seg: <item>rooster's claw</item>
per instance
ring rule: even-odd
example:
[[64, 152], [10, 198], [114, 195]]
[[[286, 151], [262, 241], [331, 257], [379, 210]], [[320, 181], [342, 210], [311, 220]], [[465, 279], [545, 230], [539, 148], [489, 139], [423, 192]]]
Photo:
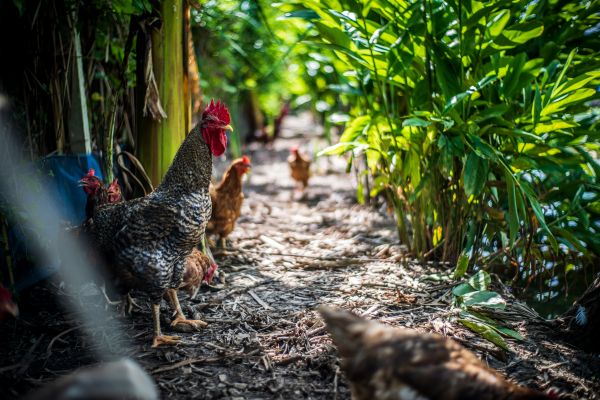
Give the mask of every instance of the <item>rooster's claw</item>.
[[190, 320], [183, 318], [179, 317], [174, 319], [171, 323], [171, 327], [180, 332], [190, 332], [197, 331], [208, 326], [208, 324], [201, 320]]
[[175, 336], [161, 335], [159, 336], [155, 336], [153, 340], [152, 348], [154, 348], [158, 347], [162, 345], [174, 345], [178, 344], [181, 339], [181, 337], [179, 336]]

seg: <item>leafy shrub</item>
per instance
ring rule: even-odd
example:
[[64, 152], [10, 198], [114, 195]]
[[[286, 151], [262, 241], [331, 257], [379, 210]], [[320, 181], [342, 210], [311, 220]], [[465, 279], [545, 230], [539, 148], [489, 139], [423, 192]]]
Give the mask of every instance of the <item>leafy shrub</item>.
[[598, 40], [593, 28], [599, 19], [600, 4], [596, 2], [462, 1], [385, 1], [324, 0], [295, 2], [290, 0], [280, 6], [286, 18], [303, 18], [315, 31], [306, 42], [337, 59], [332, 64], [341, 80], [336, 89], [349, 107], [349, 119], [338, 143], [322, 151], [321, 155], [364, 155], [373, 181], [369, 196], [383, 195], [395, 214], [400, 239], [420, 257], [431, 251], [444, 260], [456, 261], [461, 253], [469, 258], [471, 264], [500, 258], [509, 265], [528, 265], [530, 273], [539, 268], [541, 260], [585, 257], [599, 253], [600, 205], [598, 194], [598, 109], [589, 106], [599, 97], [596, 88], [600, 81]]

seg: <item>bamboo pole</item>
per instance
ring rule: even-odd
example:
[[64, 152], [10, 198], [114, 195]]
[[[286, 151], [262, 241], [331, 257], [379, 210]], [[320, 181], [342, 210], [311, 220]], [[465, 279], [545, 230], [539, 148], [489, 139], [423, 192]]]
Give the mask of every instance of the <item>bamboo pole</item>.
[[163, 26], [152, 31], [152, 67], [158, 90], [160, 103], [167, 117], [157, 120], [150, 114], [145, 116], [139, 136], [139, 151], [140, 159], [153, 183], [157, 187], [169, 167], [174, 156], [187, 133], [186, 128], [186, 118], [191, 114], [186, 109], [184, 86], [183, 18], [183, 0], [166, 0], [161, 2], [160, 11]]

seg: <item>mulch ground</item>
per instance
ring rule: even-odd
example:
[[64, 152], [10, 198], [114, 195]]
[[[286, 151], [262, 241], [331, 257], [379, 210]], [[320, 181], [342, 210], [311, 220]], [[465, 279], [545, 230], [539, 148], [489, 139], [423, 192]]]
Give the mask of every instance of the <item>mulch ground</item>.
[[[4, 323], [0, 330], [0, 398], [16, 398], [81, 366], [125, 354], [138, 361], [155, 379], [163, 398], [234, 399], [350, 399], [350, 394], [333, 346], [315, 309], [320, 303], [342, 307], [388, 324], [435, 332], [452, 337], [474, 351], [486, 362], [516, 382], [540, 389], [557, 388], [567, 398], [600, 398], [599, 361], [557, 340], [550, 327], [513, 299], [505, 288], [497, 286], [509, 301], [509, 325], [525, 337], [524, 341], [509, 341], [510, 352], [501, 351], [454, 321], [458, 312], [451, 309], [453, 281], [441, 279], [452, 267], [435, 263], [421, 264], [407, 257], [403, 247], [397, 244], [393, 223], [383, 210], [356, 205], [353, 181], [344, 171], [346, 163], [320, 160], [303, 199], [295, 198], [285, 159], [291, 144], [300, 143], [315, 147], [313, 127], [302, 133], [306, 120], [290, 116], [285, 137], [278, 140], [273, 148], [252, 148], [250, 153], [254, 167], [245, 186], [246, 197], [242, 214], [225, 250], [217, 253], [221, 273], [219, 282], [202, 290], [195, 299], [182, 301], [185, 314], [208, 321], [209, 326], [200, 332], [183, 334], [183, 341], [178, 346], [151, 349], [151, 318], [149, 305], [137, 295], [142, 308], [129, 317], [111, 315], [103, 328], [84, 335], [82, 324], [63, 306], [89, 303], [105, 308], [100, 296], [91, 284], [78, 298], [68, 295], [57, 281], [42, 283], [21, 294], [21, 319]], [[170, 335], [168, 308], [163, 304], [163, 330]]]

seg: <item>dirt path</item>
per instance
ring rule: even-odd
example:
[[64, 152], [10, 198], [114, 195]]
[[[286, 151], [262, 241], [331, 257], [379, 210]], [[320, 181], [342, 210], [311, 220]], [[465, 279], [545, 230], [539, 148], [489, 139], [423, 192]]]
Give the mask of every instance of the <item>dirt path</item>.
[[[294, 136], [307, 121], [290, 117], [285, 137], [278, 141], [273, 150], [257, 149], [251, 152], [253, 171], [245, 187], [246, 199], [237, 229], [231, 236], [228, 251], [217, 256], [225, 282], [202, 291], [194, 301], [182, 301], [185, 312], [209, 322], [209, 328], [197, 333], [185, 334], [181, 346], [150, 350], [151, 320], [148, 306], [130, 318], [118, 318], [132, 346], [126, 352], [141, 363], [158, 382], [163, 398], [234, 399], [349, 399], [349, 393], [333, 348], [321, 321], [313, 310], [320, 304], [336, 305], [391, 324], [438, 332], [455, 338], [478, 353], [487, 362], [517, 382], [542, 389], [554, 386], [576, 398], [595, 398], [600, 389], [597, 377], [600, 369], [596, 360], [548, 338], [546, 330], [536, 324], [526, 324], [522, 318], [512, 325], [526, 337], [526, 342], [510, 342], [511, 353], [501, 352], [452, 321], [450, 307], [452, 282], [436, 281], [442, 268], [433, 264], [421, 265], [406, 258], [401, 247], [397, 245], [393, 226], [386, 214], [355, 204], [352, 179], [344, 173], [345, 163], [328, 165], [324, 160], [317, 165], [305, 199], [301, 201], [291, 201], [292, 184], [285, 160], [290, 146], [302, 140]], [[73, 322], [52, 307], [43, 317], [53, 325], [30, 317], [28, 324], [3, 329], [11, 338], [0, 335], [0, 346], [11, 346], [4, 365], [20, 363], [16, 368], [0, 372], [0, 385], [8, 398], [13, 398], [78, 366], [93, 362], [84, 337], [66, 332]], [[163, 307], [163, 326], [168, 326], [166, 307]], [[112, 337], [108, 331], [101, 333], [109, 343]]]

